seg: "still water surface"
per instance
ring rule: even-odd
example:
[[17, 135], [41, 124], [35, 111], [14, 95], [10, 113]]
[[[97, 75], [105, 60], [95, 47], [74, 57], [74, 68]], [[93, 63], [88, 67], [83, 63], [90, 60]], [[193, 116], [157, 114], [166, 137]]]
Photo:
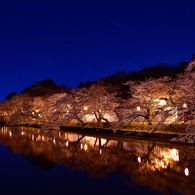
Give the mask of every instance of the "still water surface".
[[0, 127], [0, 194], [100, 194], [181, 194], [195, 194], [195, 147], [187, 145], [160, 143], [130, 139], [115, 139], [108, 137], [91, 136], [61, 131], [41, 131], [37, 128], [17, 127], [5, 127]]

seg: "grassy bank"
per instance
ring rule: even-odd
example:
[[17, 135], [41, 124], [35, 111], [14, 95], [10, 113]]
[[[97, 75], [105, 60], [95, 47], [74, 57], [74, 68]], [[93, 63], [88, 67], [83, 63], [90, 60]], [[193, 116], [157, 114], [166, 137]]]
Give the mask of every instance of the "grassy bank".
[[[185, 124], [181, 122], [181, 123], [172, 124], [170, 123], [166, 123], [163, 127], [162, 129], [155, 130], [154, 133], [167, 134], [178, 134], [176, 135], [186, 134], [186, 132], [187, 124]], [[132, 122], [130, 123], [125, 123], [123, 127], [119, 129], [116, 130], [120, 131], [131, 132], [144, 133], [148, 133], [148, 128], [149, 128], [147, 123]], [[70, 127], [78, 127], [82, 128], [82, 124], [77, 122], [71, 122], [65, 126]], [[102, 125], [104, 126], [98, 129], [112, 130], [113, 129], [109, 127], [105, 124]], [[114, 125], [114, 123], [110, 123], [110, 126]], [[152, 124], [155, 125], [155, 123]]]

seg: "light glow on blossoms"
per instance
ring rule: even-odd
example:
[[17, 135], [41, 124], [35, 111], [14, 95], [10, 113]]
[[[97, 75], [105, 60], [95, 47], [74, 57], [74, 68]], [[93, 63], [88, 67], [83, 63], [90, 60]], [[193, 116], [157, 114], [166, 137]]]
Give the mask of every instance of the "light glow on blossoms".
[[85, 105], [83, 109], [85, 110], [88, 110], [88, 107], [86, 106]]

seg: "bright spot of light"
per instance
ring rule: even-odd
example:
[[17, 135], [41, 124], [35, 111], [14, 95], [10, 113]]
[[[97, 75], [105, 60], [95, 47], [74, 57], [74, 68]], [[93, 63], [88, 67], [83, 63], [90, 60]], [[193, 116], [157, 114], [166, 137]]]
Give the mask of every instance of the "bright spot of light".
[[100, 149], [100, 154], [102, 154], [102, 149]]
[[165, 165], [163, 161], [162, 164], [162, 168], [165, 168]]
[[87, 148], [87, 144], [84, 145], [84, 150], [87, 150], [88, 146]]
[[184, 171], [185, 175], [185, 176], [189, 176], [189, 169], [187, 168], [186, 167]]
[[69, 144], [69, 143], [67, 140], [66, 145], [67, 148]]
[[185, 102], [183, 105], [184, 108], [187, 108], [187, 104]]
[[88, 110], [88, 107], [86, 106], [85, 105], [83, 109], [85, 110]]
[[163, 105], [161, 106], [166, 105], [166, 101], [164, 100], [160, 100], [160, 105]]
[[80, 146], [81, 148], [82, 149], [83, 149], [83, 145], [82, 142]]
[[141, 157], [137, 157], [139, 158], [137, 159], [140, 164], [141, 162]]

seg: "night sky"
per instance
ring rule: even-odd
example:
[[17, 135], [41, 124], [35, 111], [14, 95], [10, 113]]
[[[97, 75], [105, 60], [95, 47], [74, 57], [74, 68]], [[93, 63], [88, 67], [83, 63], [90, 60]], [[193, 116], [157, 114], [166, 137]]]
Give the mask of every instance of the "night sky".
[[160, 62], [171, 64], [177, 64], [182, 61], [190, 62], [193, 53], [195, 53], [195, 0], [84, 0], [0, 0], [0, 80], [1, 86], [0, 101], [4, 100], [6, 95], [14, 91], [18, 93], [35, 81], [40, 81], [46, 79], [53, 79], [56, 84], [66, 84], [75, 88], [80, 82], [93, 81], [103, 77], [109, 76], [119, 70], [124, 70], [127, 72], [134, 70], [139, 71], [144, 65], [153, 66]]

